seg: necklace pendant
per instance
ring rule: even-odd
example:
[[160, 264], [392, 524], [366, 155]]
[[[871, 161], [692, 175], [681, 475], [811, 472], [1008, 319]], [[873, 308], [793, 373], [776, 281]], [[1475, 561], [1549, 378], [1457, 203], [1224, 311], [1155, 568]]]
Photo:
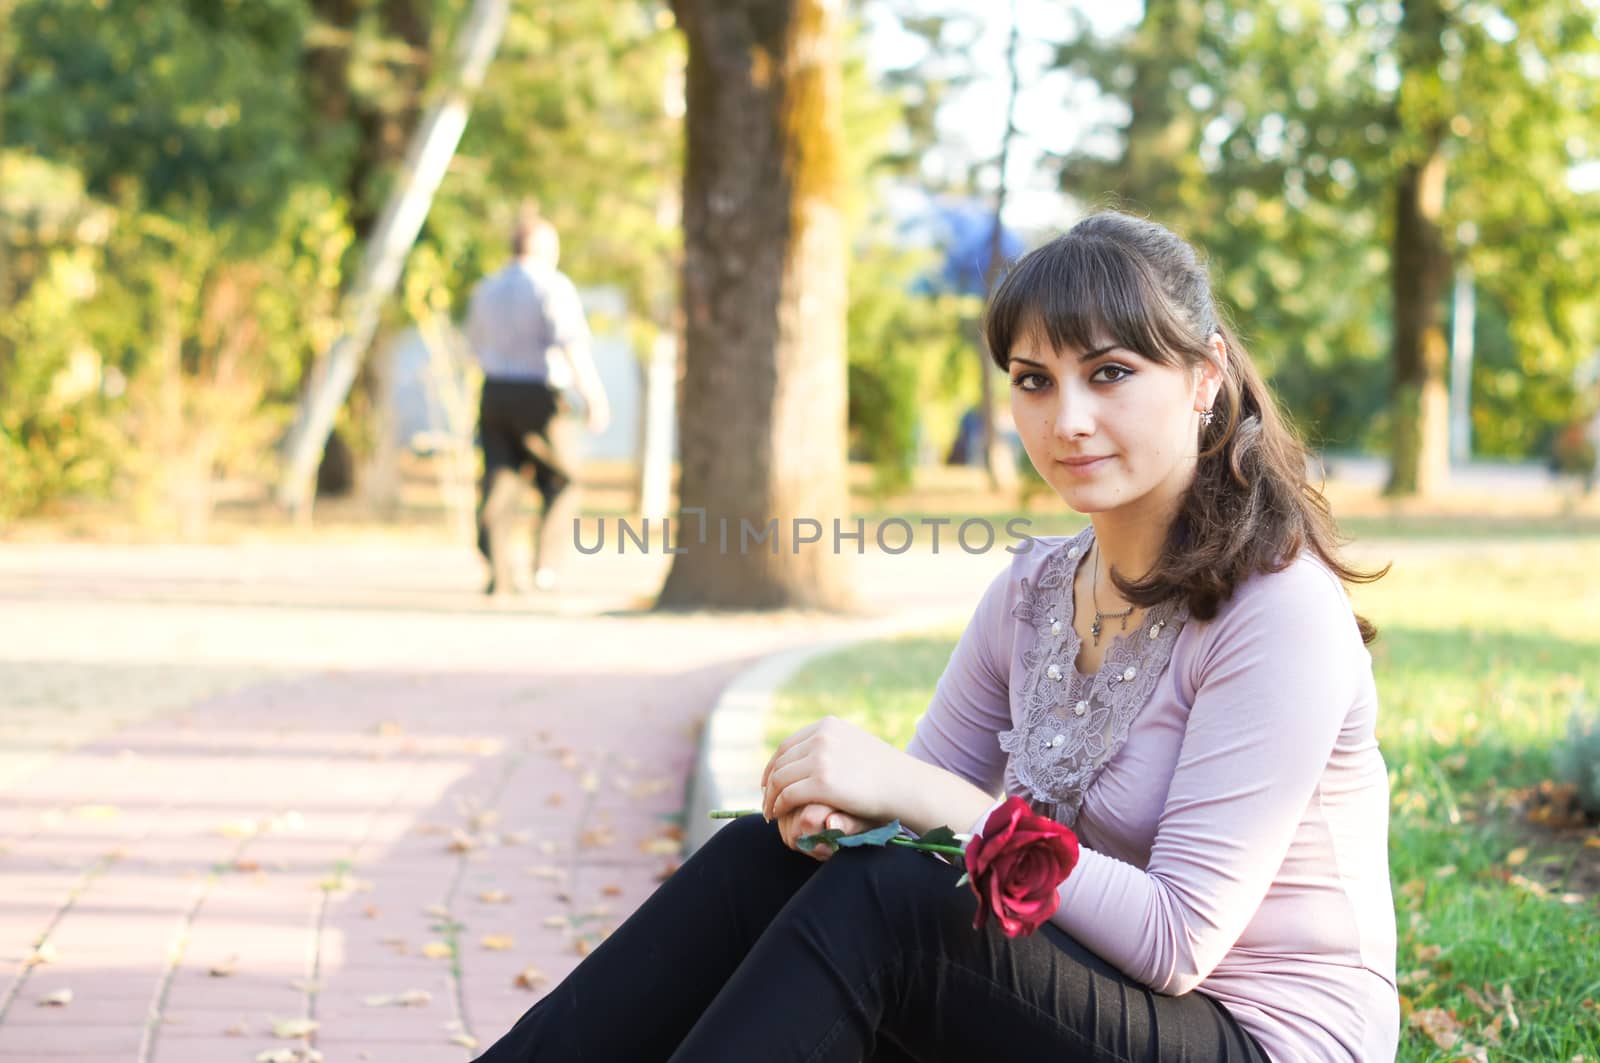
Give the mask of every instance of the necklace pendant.
[[1092, 622], [1091, 627], [1091, 632], [1094, 645], [1098, 646], [1102, 628], [1101, 618], [1097, 615]]

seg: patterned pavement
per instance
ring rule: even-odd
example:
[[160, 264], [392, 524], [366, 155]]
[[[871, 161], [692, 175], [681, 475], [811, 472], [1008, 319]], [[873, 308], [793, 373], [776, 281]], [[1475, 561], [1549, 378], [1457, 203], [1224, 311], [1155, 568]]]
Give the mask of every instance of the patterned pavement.
[[[672, 870], [679, 851], [683, 802], [701, 721], [723, 687], [764, 653], [865, 630], [870, 619], [808, 615], [663, 617], [637, 611], [662, 574], [660, 557], [586, 559], [560, 596], [494, 604], [472, 593], [482, 579], [472, 556], [450, 546], [350, 542], [318, 545], [250, 544], [227, 547], [0, 546], [0, 1061], [336, 1063], [462, 1061], [496, 1037]], [[912, 612], [936, 624], [969, 609], [1006, 556], [871, 557], [861, 565], [862, 597], [880, 614]]]

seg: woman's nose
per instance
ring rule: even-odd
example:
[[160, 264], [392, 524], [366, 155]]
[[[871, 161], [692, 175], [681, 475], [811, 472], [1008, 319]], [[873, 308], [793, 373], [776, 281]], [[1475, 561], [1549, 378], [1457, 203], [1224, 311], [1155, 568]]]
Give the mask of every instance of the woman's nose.
[[1075, 393], [1073, 389], [1063, 388], [1060, 393], [1060, 398], [1054, 420], [1054, 433], [1063, 440], [1084, 438], [1092, 434], [1093, 424], [1091, 405], [1083, 395]]

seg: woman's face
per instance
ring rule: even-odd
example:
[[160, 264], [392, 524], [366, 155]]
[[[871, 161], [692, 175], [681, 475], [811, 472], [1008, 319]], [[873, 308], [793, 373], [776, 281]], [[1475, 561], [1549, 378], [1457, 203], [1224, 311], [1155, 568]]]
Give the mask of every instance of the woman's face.
[[1198, 450], [1199, 414], [1214, 401], [1219, 377], [1215, 365], [1208, 363], [1198, 370], [1157, 363], [1106, 339], [1089, 350], [1054, 349], [1041, 339], [1024, 338], [1010, 351], [1011, 404], [1018, 432], [1036, 469], [1072, 509], [1086, 514], [1109, 513], [1129, 507], [1166, 515], [1192, 479]]

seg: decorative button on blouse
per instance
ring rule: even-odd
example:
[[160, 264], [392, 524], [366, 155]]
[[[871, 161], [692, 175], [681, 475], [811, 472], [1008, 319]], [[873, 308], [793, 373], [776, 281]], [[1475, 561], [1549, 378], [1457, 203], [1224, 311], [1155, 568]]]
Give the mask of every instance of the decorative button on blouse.
[[1046, 673], [1047, 677], [1052, 680], [1058, 680], [1062, 677], [1062, 672], [1059, 665], [1053, 663], [1048, 666]]
[[1055, 735], [1050, 744], [1053, 747], [1058, 748], [1065, 743], [1065, 736], [1062, 734]]
[[1075, 705], [1073, 710], [1076, 715], [1081, 717], [1087, 712], [1089, 705], [1088, 700], [1079, 700]]
[[1152, 639], [1158, 638], [1162, 627], [1162, 624], [1158, 622], [1149, 628], [1149, 637]]
[[1125, 681], [1131, 681], [1135, 678], [1137, 671], [1135, 667], [1129, 666], [1122, 674], [1122, 679]]
[[1050, 622], [1050, 630], [1052, 635], [1059, 635], [1062, 630], [1062, 625], [1059, 620], [1052, 618]]

